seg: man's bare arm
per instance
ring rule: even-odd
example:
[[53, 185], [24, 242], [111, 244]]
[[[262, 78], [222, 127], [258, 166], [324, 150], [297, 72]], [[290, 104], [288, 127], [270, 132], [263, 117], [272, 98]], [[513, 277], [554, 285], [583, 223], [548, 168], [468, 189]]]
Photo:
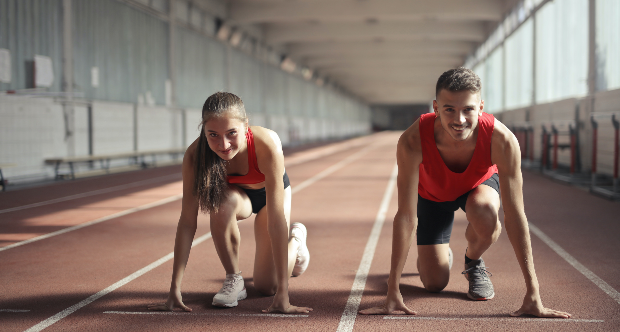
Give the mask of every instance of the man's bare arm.
[[422, 156], [419, 132], [419, 121], [416, 121], [400, 138], [397, 149], [398, 176], [397, 180], [398, 194], [398, 210], [393, 222], [393, 231], [391, 265], [390, 274], [388, 281], [388, 292], [385, 304], [383, 306], [371, 308], [360, 311], [361, 314], [390, 314], [396, 311], [403, 311], [407, 314], [416, 314], [406, 306], [403, 301], [399, 286], [402, 273], [417, 225], [417, 209], [419, 174], [419, 167], [422, 161]]
[[497, 164], [501, 191], [501, 199], [504, 211], [504, 218], [506, 230], [524, 277], [527, 291], [521, 308], [510, 315], [517, 316], [524, 314], [529, 314], [541, 317], [553, 317], [570, 318], [570, 314], [546, 308], [542, 304], [539, 291], [539, 286], [534, 267], [528, 223], [524, 212], [523, 193], [523, 182], [521, 168], [520, 148], [514, 135], [500, 122], [496, 121], [492, 142], [492, 162]]

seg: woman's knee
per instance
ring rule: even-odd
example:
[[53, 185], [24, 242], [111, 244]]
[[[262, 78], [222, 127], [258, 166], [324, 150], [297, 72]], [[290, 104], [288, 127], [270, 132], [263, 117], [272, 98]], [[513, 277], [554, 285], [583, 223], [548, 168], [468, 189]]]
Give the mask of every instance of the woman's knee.
[[210, 216], [211, 223], [215, 222], [219, 224], [219, 223], [223, 223], [227, 224], [236, 219], [237, 214], [239, 214], [239, 211], [243, 202], [242, 198], [235, 188], [231, 188], [227, 193], [224, 200], [221, 203], [216, 213], [212, 213]]
[[259, 279], [254, 281], [254, 285], [257, 291], [263, 295], [270, 296], [272, 296], [276, 294], [277, 288], [277, 283], [272, 282], [268, 281], [262, 281]]

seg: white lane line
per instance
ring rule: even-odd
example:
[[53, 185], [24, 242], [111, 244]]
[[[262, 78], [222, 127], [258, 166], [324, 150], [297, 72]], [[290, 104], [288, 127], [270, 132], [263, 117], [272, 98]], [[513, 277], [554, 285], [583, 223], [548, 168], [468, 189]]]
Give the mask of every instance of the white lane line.
[[397, 165], [395, 165], [392, 172], [384, 195], [365, 249], [363, 256], [356, 274], [354, 282], [337, 330], [339, 332], [352, 331], [362, 297], [369, 271], [374, 255], [375, 250], [385, 219], [388, 207], [391, 200], [396, 182], [398, 171]]
[[6, 312], [17, 313], [21, 313], [30, 312], [30, 310], [18, 309], [0, 309], [0, 312]]
[[155, 202], [147, 204], [134, 208], [123, 211], [94, 220], [77, 225], [69, 227], [33, 238], [19, 242], [0, 248], [0, 252], [6, 250], [10, 249], [30, 243], [38, 241], [66, 233], [86, 227], [112, 219], [139, 211], [144, 210], [172, 202], [182, 198], [182, 194], [172, 196]]
[[331, 174], [364, 155], [370, 150], [374, 148], [374, 146], [370, 145], [351, 155], [326, 169], [296, 186], [292, 188], [292, 193], [298, 192], [320, 180]]
[[[103, 290], [68, 308], [26, 330], [26, 332], [31, 332], [40, 331], [48, 327], [81, 308], [91, 303], [130, 282], [170, 260], [174, 257], [174, 252], [172, 252], [132, 274], [117, 282]], [[210, 238], [211, 238], [211, 232], [210, 232], [194, 240], [192, 244], [192, 248]]]
[[572, 256], [562, 248], [537, 227], [530, 223], [529, 224], [530, 230], [561, 257], [607, 294], [619, 304], [620, 304], [620, 293], [590, 270], [580, 263]]
[[[137, 278], [163, 264], [174, 257], [174, 252], [172, 252], [167, 255], [116, 283], [101, 291], [74, 305], [26, 330], [26, 332], [37, 332], [42, 330], [57, 322], [83, 307], [91, 303], [117, 289]], [[326, 176], [325, 171], [324, 171], [301, 183], [295, 192], [299, 192], [313, 183]], [[210, 232], [193, 241], [192, 248], [210, 238], [211, 238], [211, 232]], [[353, 160], [350, 155], [349, 162]], [[364, 151], [368, 150], [367, 147]], [[336, 170], [332, 170], [331, 173]], [[341, 167], [345, 165], [344, 163]], [[304, 183], [309, 182], [309, 184]]]
[[0, 210], [0, 214], [32, 208], [76, 199], [97, 195], [121, 190], [125, 189], [162, 181], [179, 176], [179, 174], [174, 174], [155, 178], [122, 185], [112, 187], [68, 196], [41, 202], [29, 204], [21, 206]]
[[568, 318], [570, 319], [558, 318], [521, 318], [517, 317], [511, 318], [475, 318], [445, 317], [430, 317], [408, 316], [402, 315], [404, 316], [384, 316], [383, 320], [384, 319], [399, 320], [430, 320], [453, 321], [486, 321], [497, 322], [504, 321], [516, 323], [523, 322], [544, 322], [567, 323], [603, 323], [605, 320], [587, 319], [576, 319]]
[[252, 317], [265, 317], [288, 318], [306, 318], [310, 316], [308, 315], [282, 314], [254, 314], [232, 313], [221, 313], [217, 312], [213, 313], [198, 313], [177, 311], [171, 312], [156, 311], [144, 312], [113, 311], [105, 311], [104, 314], [136, 315], [190, 315], [203, 316], [229, 316]]

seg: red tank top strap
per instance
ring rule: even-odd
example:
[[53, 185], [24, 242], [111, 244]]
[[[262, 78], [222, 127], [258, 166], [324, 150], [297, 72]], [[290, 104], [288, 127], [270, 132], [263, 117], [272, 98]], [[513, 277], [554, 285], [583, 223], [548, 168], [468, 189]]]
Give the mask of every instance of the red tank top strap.
[[228, 183], [253, 184], [264, 182], [265, 178], [264, 174], [260, 172], [258, 165], [254, 142], [253, 134], [250, 128], [248, 128], [248, 132], [246, 134], [246, 138], [248, 154], [248, 174], [240, 176], [229, 175], [227, 179]]

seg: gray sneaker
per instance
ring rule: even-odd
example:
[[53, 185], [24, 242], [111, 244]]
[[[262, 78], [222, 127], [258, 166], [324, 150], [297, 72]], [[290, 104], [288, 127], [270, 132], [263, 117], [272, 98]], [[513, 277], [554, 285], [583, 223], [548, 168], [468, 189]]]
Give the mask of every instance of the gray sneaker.
[[462, 273], [469, 282], [469, 286], [468, 297], [473, 300], [491, 300], [494, 296], [494, 289], [489, 277], [493, 275], [486, 269], [485, 263], [481, 257], [479, 260], [472, 260], [469, 264], [465, 264], [465, 269]]

